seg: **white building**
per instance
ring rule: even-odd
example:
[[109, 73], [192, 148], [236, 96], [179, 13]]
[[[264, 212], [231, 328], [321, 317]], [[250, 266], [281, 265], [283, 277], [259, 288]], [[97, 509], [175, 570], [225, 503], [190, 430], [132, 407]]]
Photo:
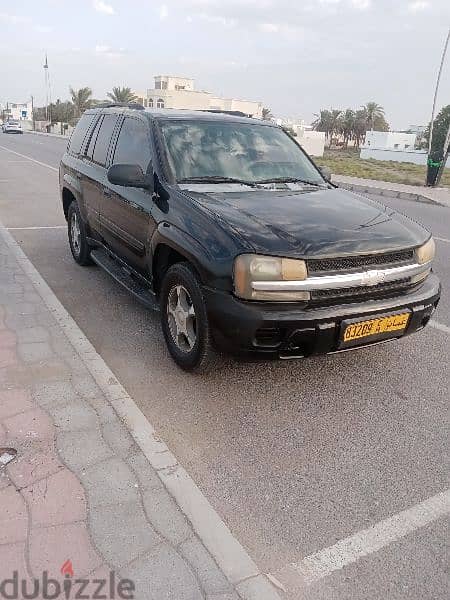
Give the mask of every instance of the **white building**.
[[7, 120], [32, 121], [32, 106], [31, 102], [17, 103], [7, 102], [6, 106], [2, 111], [6, 121]]
[[238, 111], [250, 116], [258, 118], [262, 118], [262, 103], [251, 101], [218, 97], [210, 92], [195, 90], [194, 80], [190, 78], [176, 77], [164, 75], [154, 77], [155, 84], [154, 88], [150, 89], [143, 93], [136, 93], [139, 102], [146, 107], [155, 108], [187, 109], [194, 110], [215, 110]]
[[[406, 162], [421, 165], [426, 165], [428, 157], [427, 149], [415, 149], [416, 133], [390, 132], [382, 132], [368, 131], [366, 134], [365, 144], [361, 147], [360, 156], [361, 159], [371, 159], [385, 161]], [[450, 159], [447, 160], [446, 168], [450, 168]]]
[[309, 155], [314, 156], [323, 156], [325, 145], [325, 133], [312, 130], [311, 126], [306, 124], [303, 119], [289, 119], [278, 118], [273, 119], [275, 123], [281, 126], [286, 127], [292, 130], [296, 136], [296, 140]]
[[371, 148], [389, 150], [414, 150], [416, 138], [416, 133], [394, 132], [366, 131], [365, 142], [362, 148]]

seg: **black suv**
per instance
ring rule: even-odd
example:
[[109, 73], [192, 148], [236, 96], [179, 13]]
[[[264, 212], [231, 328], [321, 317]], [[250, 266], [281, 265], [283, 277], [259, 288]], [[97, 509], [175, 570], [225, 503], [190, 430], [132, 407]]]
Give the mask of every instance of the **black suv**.
[[72, 255], [81, 266], [96, 262], [149, 306], [160, 308], [163, 333], [172, 357], [185, 370], [204, 368], [215, 349], [280, 358], [296, 358], [374, 344], [415, 332], [428, 322], [440, 298], [440, 283], [431, 270], [434, 253], [434, 240], [420, 225], [378, 203], [332, 185], [291, 136], [271, 123], [228, 114], [144, 109], [139, 106], [110, 106], [85, 111], [74, 131], [60, 165], [60, 188]]

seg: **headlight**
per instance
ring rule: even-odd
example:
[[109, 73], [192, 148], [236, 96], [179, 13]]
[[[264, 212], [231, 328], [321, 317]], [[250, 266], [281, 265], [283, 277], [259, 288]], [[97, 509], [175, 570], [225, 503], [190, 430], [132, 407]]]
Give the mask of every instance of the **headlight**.
[[418, 248], [417, 248], [415, 252], [416, 256], [416, 260], [418, 264], [424, 264], [430, 262], [434, 259], [435, 253], [435, 243], [433, 238], [431, 237], [425, 244]]
[[309, 300], [310, 296], [309, 292], [266, 290], [254, 290], [252, 284], [257, 281], [294, 281], [305, 280], [307, 277], [307, 271], [306, 264], [303, 260], [264, 256], [249, 254], [245, 254], [237, 257], [234, 264], [234, 286], [235, 294], [241, 298], [252, 300], [295, 301], [302, 301]]

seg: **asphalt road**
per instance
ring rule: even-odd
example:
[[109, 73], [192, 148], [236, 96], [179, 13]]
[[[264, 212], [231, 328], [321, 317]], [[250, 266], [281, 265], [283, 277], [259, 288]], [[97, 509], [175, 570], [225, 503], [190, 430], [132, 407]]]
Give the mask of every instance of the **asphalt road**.
[[[160, 330], [158, 316], [148, 312], [97, 267], [81, 268], [73, 262], [68, 247], [58, 195], [57, 172], [24, 156], [57, 168], [65, 142], [55, 138], [29, 135], [0, 137], [0, 220], [9, 228], [40, 273], [234, 533], [263, 570], [277, 574], [281, 569], [448, 489], [448, 414], [450, 379], [449, 354], [450, 332], [430, 327], [410, 338], [360, 351], [302, 361], [259, 363], [248, 363], [225, 359], [220, 371], [206, 376], [188, 375], [177, 368], [169, 358]], [[446, 526], [443, 517], [303, 589], [301, 598], [430, 600], [445, 598], [448, 581], [445, 569]], [[443, 281], [443, 299], [433, 319], [450, 328], [450, 208], [389, 198], [388, 204], [426, 225], [438, 238], [435, 271]]]

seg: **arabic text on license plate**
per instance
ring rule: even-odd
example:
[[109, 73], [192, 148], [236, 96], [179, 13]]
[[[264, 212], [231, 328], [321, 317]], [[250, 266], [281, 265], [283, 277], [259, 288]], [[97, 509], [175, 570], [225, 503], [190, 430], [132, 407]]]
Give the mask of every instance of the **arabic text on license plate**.
[[392, 332], [401, 331], [405, 329], [409, 318], [409, 313], [405, 313], [358, 322], [350, 324], [345, 329], [342, 341], [347, 342], [370, 336]]

